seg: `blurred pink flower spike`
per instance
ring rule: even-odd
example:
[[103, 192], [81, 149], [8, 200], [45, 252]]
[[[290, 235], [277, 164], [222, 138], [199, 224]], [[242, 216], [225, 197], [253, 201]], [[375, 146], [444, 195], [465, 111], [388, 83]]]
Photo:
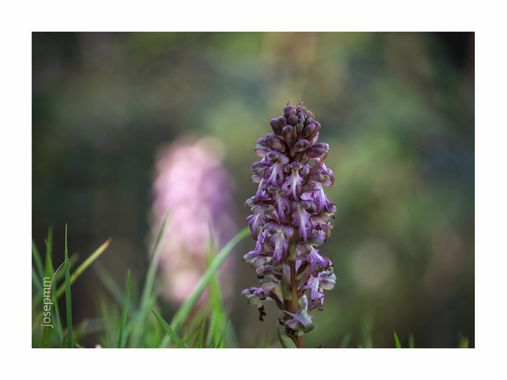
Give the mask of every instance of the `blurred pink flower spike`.
[[[212, 233], [218, 251], [238, 232], [233, 218], [234, 212], [232, 196], [234, 185], [231, 177], [223, 164], [223, 148], [218, 140], [207, 138], [180, 139], [158, 151], [156, 159], [153, 189], [153, 201], [151, 213], [151, 240], [153, 244], [164, 218], [170, 213], [170, 220], [166, 227], [159, 247], [160, 257], [160, 272], [163, 282], [163, 294], [169, 300], [178, 304], [184, 302], [191, 294], [206, 269], [209, 259]], [[234, 263], [230, 254], [219, 272], [222, 295], [225, 299], [231, 293]]]

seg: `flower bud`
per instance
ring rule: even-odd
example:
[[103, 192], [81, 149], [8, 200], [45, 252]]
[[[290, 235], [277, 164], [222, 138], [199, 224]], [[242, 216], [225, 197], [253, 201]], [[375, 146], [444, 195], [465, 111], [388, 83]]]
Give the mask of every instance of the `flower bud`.
[[286, 119], [283, 116], [281, 117], [271, 119], [271, 126], [275, 134], [280, 135], [281, 135], [281, 131], [282, 129], [287, 123]]

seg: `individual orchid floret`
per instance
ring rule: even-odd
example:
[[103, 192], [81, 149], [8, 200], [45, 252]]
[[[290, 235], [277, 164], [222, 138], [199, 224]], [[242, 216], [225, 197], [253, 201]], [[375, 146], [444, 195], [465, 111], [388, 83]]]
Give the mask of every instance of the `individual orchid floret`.
[[320, 248], [331, 233], [331, 221], [336, 210], [335, 205], [326, 197], [324, 188], [333, 184], [335, 175], [324, 163], [329, 151], [327, 143], [317, 143], [321, 126], [312, 113], [301, 104], [294, 106], [289, 104], [283, 108], [283, 116], [270, 120], [273, 132], [258, 140], [255, 150], [260, 160], [252, 165], [253, 172], [252, 181], [259, 184], [255, 195], [247, 200], [246, 204], [251, 210], [251, 215], [246, 219], [256, 243], [255, 250], [246, 253], [243, 259], [255, 270], [261, 287], [245, 289], [242, 293], [259, 311], [260, 321], [265, 316], [264, 302], [273, 300], [280, 310], [279, 322], [285, 327], [287, 333], [298, 347], [303, 347], [303, 334], [310, 331], [313, 327], [311, 311], [315, 309], [321, 310], [324, 304], [324, 290], [332, 289], [336, 283], [331, 261], [320, 253]]

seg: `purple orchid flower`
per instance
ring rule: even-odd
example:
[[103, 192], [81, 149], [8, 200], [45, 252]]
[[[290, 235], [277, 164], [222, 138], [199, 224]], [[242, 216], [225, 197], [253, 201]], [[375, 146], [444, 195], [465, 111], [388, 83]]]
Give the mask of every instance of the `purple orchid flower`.
[[245, 289], [242, 293], [259, 311], [261, 321], [265, 315], [264, 304], [267, 300], [274, 301], [280, 310], [279, 321], [298, 347], [303, 347], [303, 334], [313, 329], [311, 310], [322, 309], [324, 302], [324, 290], [332, 289], [336, 283], [331, 261], [318, 251], [330, 234], [332, 226], [331, 221], [337, 207], [325, 196], [324, 187], [333, 185], [334, 175], [324, 163], [329, 151], [328, 144], [317, 142], [321, 125], [301, 102], [298, 106], [288, 105], [283, 108], [284, 115], [270, 120], [273, 131], [257, 141], [256, 151], [261, 160], [252, 165], [253, 172], [252, 181], [259, 184], [256, 194], [245, 202], [252, 212], [247, 219], [253, 237], [256, 241], [256, 249], [245, 254], [244, 260], [255, 269], [261, 287]]

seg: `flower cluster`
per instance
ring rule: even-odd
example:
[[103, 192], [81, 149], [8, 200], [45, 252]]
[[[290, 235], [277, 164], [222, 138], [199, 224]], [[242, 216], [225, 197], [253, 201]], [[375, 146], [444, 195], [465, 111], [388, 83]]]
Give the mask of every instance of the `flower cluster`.
[[[210, 242], [212, 233], [219, 250], [235, 235], [236, 227], [233, 217], [233, 201], [232, 192], [234, 184], [231, 177], [222, 162], [221, 148], [218, 141], [208, 138], [191, 139], [187, 138], [175, 142], [159, 151], [157, 155], [155, 170], [155, 179], [153, 187], [153, 203], [151, 215], [152, 235], [152, 242], [155, 241], [161, 225], [166, 216], [170, 213], [170, 219], [164, 232], [166, 236], [160, 243], [160, 273], [162, 277], [164, 296], [175, 303], [182, 303], [191, 295], [208, 266]], [[233, 254], [224, 263], [219, 273], [219, 277], [224, 291], [223, 295], [226, 300], [232, 287], [234, 268]]]
[[261, 159], [253, 164], [253, 181], [259, 184], [256, 194], [245, 202], [252, 212], [247, 219], [253, 237], [256, 241], [255, 249], [244, 255], [244, 260], [254, 268], [261, 286], [245, 289], [242, 293], [259, 311], [261, 321], [265, 315], [264, 301], [273, 300], [281, 311], [279, 320], [291, 336], [301, 336], [313, 328], [311, 310], [322, 309], [324, 301], [324, 291], [334, 287], [335, 277], [331, 261], [319, 253], [319, 248], [330, 235], [332, 227], [330, 221], [337, 208], [327, 198], [322, 187], [333, 185], [334, 174], [324, 163], [330, 147], [326, 144], [317, 142], [321, 126], [312, 113], [301, 104], [294, 106], [288, 104], [283, 110], [285, 115], [271, 120], [273, 132], [258, 140], [256, 152]]

